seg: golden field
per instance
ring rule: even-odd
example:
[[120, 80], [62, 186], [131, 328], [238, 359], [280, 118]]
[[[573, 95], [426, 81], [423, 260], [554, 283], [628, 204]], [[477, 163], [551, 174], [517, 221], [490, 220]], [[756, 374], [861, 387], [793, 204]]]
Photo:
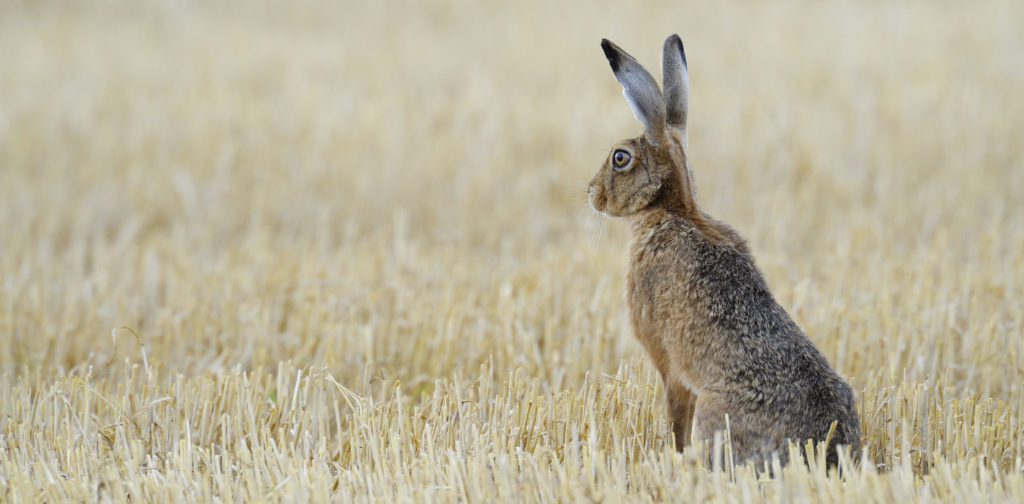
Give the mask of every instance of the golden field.
[[[643, 2], [630, 5], [538, 2], [172, 2], [2, 2], [0, 21], [0, 502], [382, 501], [1017, 502], [1024, 500], [1024, 205], [1024, 6], [1021, 2], [861, 4]], [[659, 378], [630, 333], [623, 298], [628, 236], [626, 222], [594, 215], [584, 190], [614, 141], [640, 132], [598, 46], [608, 36], [657, 72], [663, 38], [681, 34], [690, 64], [689, 152], [704, 209], [744, 234], [777, 297], [857, 392], [866, 449], [839, 478], [817, 461], [789, 466], [773, 480], [732, 464], [713, 472], [694, 449], [680, 455], [673, 450]]]

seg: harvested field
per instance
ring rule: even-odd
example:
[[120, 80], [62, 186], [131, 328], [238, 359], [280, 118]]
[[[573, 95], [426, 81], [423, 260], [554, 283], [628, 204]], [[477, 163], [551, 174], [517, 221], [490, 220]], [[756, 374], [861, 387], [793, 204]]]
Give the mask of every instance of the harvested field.
[[[525, 2], [138, 1], [29, 2], [0, 3], [0, 500], [7, 502], [507, 501], [880, 502], [1024, 502], [1024, 63], [1024, 2], [862, 4], [649, 2], [642, 5]], [[623, 298], [628, 230], [624, 220], [601, 218], [586, 205], [586, 185], [615, 141], [640, 132], [598, 45], [607, 36], [656, 69], [664, 37], [679, 32], [690, 63], [689, 150], [703, 208], [744, 234], [777, 298], [858, 393], [865, 453], [838, 478], [817, 461], [789, 466], [774, 480], [722, 459], [723, 470], [711, 471], [697, 452], [675, 453], [659, 378], [630, 332]]]

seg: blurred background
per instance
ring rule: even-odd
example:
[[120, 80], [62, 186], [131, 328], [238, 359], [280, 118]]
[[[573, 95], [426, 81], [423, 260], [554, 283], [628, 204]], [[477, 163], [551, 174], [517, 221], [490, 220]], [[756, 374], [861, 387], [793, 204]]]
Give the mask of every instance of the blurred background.
[[136, 331], [153, 364], [187, 376], [234, 367], [273, 367], [281, 360], [328, 366], [341, 381], [366, 369], [416, 385], [491, 361], [499, 372], [520, 368], [556, 389], [642, 353], [629, 332], [622, 295], [628, 237], [625, 222], [598, 217], [587, 207], [584, 188], [614, 141], [641, 133], [598, 46], [602, 36], [617, 42], [659, 76], [661, 43], [672, 32], [683, 36], [690, 68], [690, 152], [702, 207], [745, 235], [779, 300], [842, 372], [860, 388], [882, 371], [926, 382], [945, 376], [949, 384], [1003, 398], [1018, 396], [1024, 374], [1022, 332], [1024, 171], [1024, 40], [1021, 2], [726, 2], [355, 2], [3, 1], [0, 17], [0, 364], [8, 380], [34, 369], [60, 373], [102, 363], [137, 344], [120, 326]]

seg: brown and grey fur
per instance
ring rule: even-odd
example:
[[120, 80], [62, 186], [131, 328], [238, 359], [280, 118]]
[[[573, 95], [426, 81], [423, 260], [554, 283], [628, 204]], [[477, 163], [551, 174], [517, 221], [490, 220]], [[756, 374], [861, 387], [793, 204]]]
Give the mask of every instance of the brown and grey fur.
[[[629, 217], [632, 229], [627, 299], [633, 329], [663, 378], [677, 449], [711, 439], [716, 431], [724, 431], [728, 414], [734, 460], [760, 463], [776, 452], [784, 463], [788, 457], [787, 442], [824, 441], [833, 421], [838, 424], [827, 455], [830, 466], [837, 463], [836, 445], [844, 445], [855, 455], [859, 449], [860, 429], [852, 391], [772, 295], [745, 242], [731, 227], [706, 215], [697, 204], [688, 158], [686, 128], [688, 76], [682, 42], [676, 34], [667, 39], [663, 51], [664, 96], [652, 76], [631, 56], [606, 39], [601, 45], [638, 119], [645, 125], [644, 135], [618, 143], [590, 184], [588, 194], [591, 206], [607, 215]], [[618, 149], [631, 154], [629, 163], [615, 168], [613, 158]]]

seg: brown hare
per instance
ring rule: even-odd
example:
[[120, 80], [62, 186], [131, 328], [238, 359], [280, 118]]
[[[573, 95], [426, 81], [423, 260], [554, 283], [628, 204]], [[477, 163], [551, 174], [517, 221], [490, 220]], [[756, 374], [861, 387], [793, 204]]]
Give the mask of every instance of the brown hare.
[[687, 153], [688, 72], [682, 42], [676, 34], [666, 40], [663, 51], [663, 94], [653, 77], [630, 55], [606, 39], [601, 46], [635, 114], [644, 126], [644, 135], [618, 143], [589, 185], [588, 198], [594, 209], [612, 216], [629, 217], [632, 230], [627, 298], [633, 329], [663, 378], [677, 449], [681, 450], [691, 442], [703, 443], [725, 428], [728, 414], [734, 462], [753, 461], [758, 468], [776, 452], [784, 464], [788, 460], [787, 439], [800, 444], [807, 440], [824, 441], [833, 422], [838, 422], [826, 459], [831, 466], [838, 462], [836, 445], [845, 445], [855, 458], [860, 445], [860, 429], [852, 391], [815, 346], [774, 299], [745, 242], [731, 227], [706, 215], [697, 204]]

